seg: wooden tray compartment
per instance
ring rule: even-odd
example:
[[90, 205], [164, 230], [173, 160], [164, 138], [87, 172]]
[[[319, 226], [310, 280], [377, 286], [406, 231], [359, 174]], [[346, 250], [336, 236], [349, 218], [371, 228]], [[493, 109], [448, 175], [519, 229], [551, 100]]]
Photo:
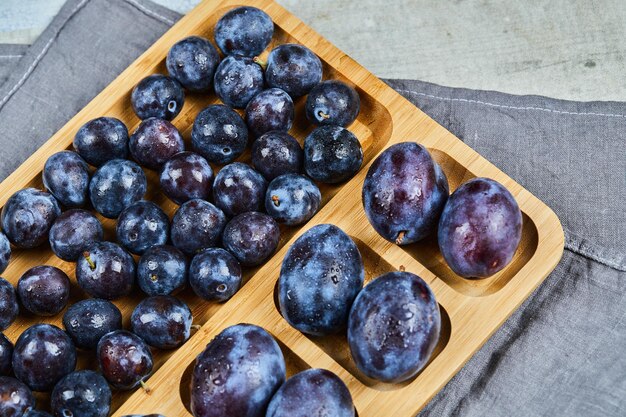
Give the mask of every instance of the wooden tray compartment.
[[[556, 265], [562, 254], [564, 237], [560, 223], [552, 211], [536, 198], [358, 64], [272, 0], [206, 0], [173, 27], [0, 185], [0, 206], [13, 192], [26, 187], [43, 188], [40, 174], [46, 160], [51, 154], [71, 147], [72, 138], [82, 124], [93, 118], [105, 115], [120, 118], [133, 132], [139, 123], [130, 106], [130, 91], [140, 79], [151, 73], [166, 73], [165, 58], [170, 46], [185, 36], [199, 35], [213, 39], [213, 28], [220, 16], [233, 7], [248, 4], [265, 10], [275, 22], [275, 34], [271, 46], [284, 43], [301, 43], [313, 50], [323, 62], [325, 79], [340, 79], [356, 87], [361, 97], [362, 111], [350, 129], [360, 140], [364, 149], [364, 164], [360, 172], [346, 184], [322, 187], [323, 209], [303, 228], [282, 227], [280, 249], [265, 265], [245, 272], [245, 284], [236, 296], [223, 305], [199, 300], [188, 288], [177, 295], [189, 304], [196, 322], [204, 325], [184, 346], [174, 352], [154, 351], [156, 373], [148, 380], [153, 390], [150, 396], [143, 391], [114, 393], [114, 416], [135, 413], [161, 413], [169, 417], [188, 416], [189, 380], [195, 358], [212, 338], [227, 326], [241, 322], [258, 324], [273, 334], [280, 343], [287, 360], [289, 375], [310, 367], [324, 367], [338, 374], [350, 388], [359, 417], [386, 415], [407, 417], [415, 415], [543, 280]], [[275, 305], [274, 291], [282, 260], [289, 245], [306, 230], [319, 223], [334, 223], [355, 239], [363, 256], [368, 281], [383, 273], [403, 267], [425, 279], [431, 286], [440, 304], [443, 318], [440, 343], [430, 362], [415, 378], [402, 384], [384, 384], [365, 377], [355, 368], [344, 336], [313, 338], [299, 333], [284, 321]], [[479, 176], [490, 177], [504, 184], [516, 198], [523, 212], [524, 224], [522, 243], [511, 265], [493, 277], [483, 280], [466, 280], [453, 273], [444, 263], [433, 239], [401, 248], [382, 239], [367, 222], [361, 203], [361, 187], [370, 162], [389, 144], [412, 140], [424, 144], [446, 172], [452, 190], [464, 181]], [[15, 284], [25, 270], [39, 264], [54, 265], [64, 270], [73, 282], [72, 303], [85, 296], [75, 283], [74, 264], [57, 259], [47, 247], [27, 251], [15, 250], [11, 264], [3, 276]], [[187, 94], [184, 109], [173, 122], [180, 130], [188, 144], [194, 118], [201, 109], [218, 101], [213, 94]], [[61, 315], [44, 319], [24, 314], [4, 333], [13, 341], [29, 326], [40, 321], [61, 325]], [[158, 202], [171, 217], [176, 207], [159, 192], [156, 174], [148, 172], [149, 188], [146, 198]], [[301, 142], [312, 127], [303, 116], [304, 97], [296, 100], [296, 120], [291, 133]], [[132, 310], [142, 297], [138, 289], [134, 294], [115, 302], [123, 313], [126, 327]], [[79, 367], [94, 367], [94, 353], [80, 352]], [[115, 221], [104, 219], [105, 237], [114, 241]], [[249, 151], [240, 160], [249, 161]], [[47, 400], [45, 395], [40, 395], [42, 405]]]

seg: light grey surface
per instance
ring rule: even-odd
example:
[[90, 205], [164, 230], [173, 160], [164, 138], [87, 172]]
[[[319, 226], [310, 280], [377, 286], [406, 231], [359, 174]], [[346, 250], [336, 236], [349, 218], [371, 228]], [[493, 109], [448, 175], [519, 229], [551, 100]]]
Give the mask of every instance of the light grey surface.
[[[283, 5], [378, 76], [384, 78], [419, 79], [445, 85], [507, 92], [517, 94], [536, 94], [575, 100], [626, 100], [626, 85], [624, 74], [626, 59], [626, 2], [622, 0], [539, 0], [517, 1], [455, 0], [434, 1], [430, 0], [277, 0]], [[64, 0], [1, 0], [0, 5], [0, 42], [29, 42], [47, 25]], [[181, 12], [189, 11], [199, 0], [156, 0], [161, 4]]]

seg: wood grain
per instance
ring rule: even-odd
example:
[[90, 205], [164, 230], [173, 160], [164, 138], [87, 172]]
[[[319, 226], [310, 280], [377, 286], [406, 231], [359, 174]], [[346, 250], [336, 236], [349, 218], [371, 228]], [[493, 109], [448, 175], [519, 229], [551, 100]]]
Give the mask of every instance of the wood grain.
[[[364, 167], [353, 179], [343, 185], [322, 187], [324, 208], [302, 229], [282, 227], [280, 249], [263, 267], [245, 271], [245, 286], [225, 304], [204, 303], [187, 290], [178, 295], [189, 304], [197, 323], [204, 325], [183, 347], [174, 352], [155, 352], [156, 371], [148, 382], [153, 391], [119, 392], [114, 395], [114, 416], [136, 413], [160, 413], [169, 417], [188, 416], [189, 380], [194, 359], [214, 336], [229, 325], [244, 322], [260, 325], [273, 334], [282, 346], [288, 363], [289, 375], [310, 367], [327, 368], [339, 375], [349, 387], [360, 417], [387, 416], [412, 417], [468, 360], [555, 267], [562, 254], [564, 237], [558, 218], [547, 206], [358, 64], [277, 4], [270, 0], [244, 1], [213, 1], [207, 0], [182, 19], [0, 185], [0, 206], [16, 191], [27, 186], [41, 187], [41, 170], [49, 155], [71, 146], [72, 138], [81, 125], [90, 119], [104, 115], [121, 118], [131, 131], [140, 123], [129, 107], [129, 92], [140, 79], [151, 73], [165, 73], [164, 58], [171, 45], [183, 37], [194, 34], [212, 38], [213, 25], [224, 12], [234, 6], [248, 3], [265, 10], [277, 25], [272, 45], [290, 42], [302, 43], [317, 53], [323, 61], [325, 77], [342, 79], [358, 88], [362, 102], [362, 110], [357, 120], [350, 128], [360, 140], [364, 149]], [[431, 286], [441, 306], [443, 321], [440, 343], [429, 364], [414, 379], [402, 384], [385, 384], [369, 379], [359, 372], [351, 359], [344, 336], [311, 338], [299, 333], [283, 320], [274, 304], [274, 290], [281, 263], [288, 246], [304, 231], [319, 223], [332, 223], [342, 228], [357, 242], [363, 255], [368, 281], [383, 273], [403, 267], [425, 279]], [[429, 148], [448, 176], [452, 190], [464, 181], [479, 176], [490, 177], [504, 184], [517, 199], [524, 216], [522, 243], [511, 265], [489, 279], [475, 281], [461, 279], [447, 267], [433, 241], [400, 248], [381, 238], [370, 226], [363, 212], [360, 196], [363, 181], [369, 165], [386, 146], [403, 141], [417, 141]], [[40, 264], [55, 265], [67, 272], [74, 284], [72, 301], [85, 297], [75, 283], [74, 265], [58, 260], [47, 247], [28, 251], [17, 250], [4, 276], [14, 284], [27, 268]], [[182, 113], [173, 121], [188, 142], [194, 116], [204, 107], [217, 101], [213, 95], [189, 94]], [[157, 202], [171, 215], [176, 207], [159, 192], [155, 173], [148, 173], [149, 189], [147, 197]], [[301, 141], [311, 128], [303, 117], [303, 98], [296, 102], [297, 119], [291, 133]], [[23, 315], [6, 331], [7, 336], [14, 341], [23, 330], [42, 319]], [[138, 292], [117, 302], [128, 324], [130, 313], [142, 296]], [[92, 353], [81, 353], [79, 367], [92, 367], [96, 365]], [[113, 239], [114, 221], [104, 220], [107, 239]], [[60, 325], [61, 315], [43, 321]]]

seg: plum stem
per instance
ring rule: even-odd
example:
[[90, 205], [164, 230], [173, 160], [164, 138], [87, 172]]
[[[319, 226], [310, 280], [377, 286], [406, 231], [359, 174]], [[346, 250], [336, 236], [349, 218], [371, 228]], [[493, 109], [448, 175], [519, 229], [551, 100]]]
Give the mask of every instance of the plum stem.
[[271, 198], [272, 201], [275, 206], [278, 207], [280, 206], [280, 201], [278, 196], [274, 195], [272, 195]]
[[406, 272], [406, 267], [404, 265], [400, 265], [398, 269], [399, 269], [400, 272]]
[[317, 115], [323, 119], [329, 119], [330, 117], [330, 115], [323, 112], [324, 111], [319, 111]]
[[156, 282], [158, 278], [157, 277], [155, 274], [151, 274], [150, 277], [150, 278], [152, 282]]
[[191, 327], [193, 329], [196, 331], [200, 330], [201, 329], [201, 325], [196, 324], [192, 324]]
[[263, 68], [264, 71], [267, 67], [267, 62], [263, 60], [259, 57], [258, 56], [253, 58], [253, 62], [254, 62]]
[[86, 252], [83, 252], [83, 256], [89, 265], [92, 271], [96, 269], [96, 265], [95, 264], [91, 258], [90, 254], [88, 251], [84, 251]]
[[396, 240], [395, 238], [395, 242], [397, 245], [401, 245], [404, 240], [405, 235], [405, 231], [400, 231], [398, 234]]
[[140, 382], [141, 387], [143, 388], [146, 393], [147, 394], [151, 394], [152, 391], [148, 384], [142, 380]]

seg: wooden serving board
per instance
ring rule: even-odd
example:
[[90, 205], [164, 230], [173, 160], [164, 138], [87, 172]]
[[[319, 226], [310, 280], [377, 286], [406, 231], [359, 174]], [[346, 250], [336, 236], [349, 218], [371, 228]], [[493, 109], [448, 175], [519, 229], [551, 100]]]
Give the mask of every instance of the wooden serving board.
[[[168, 417], [189, 416], [189, 381], [195, 358], [212, 338], [226, 327], [241, 322], [254, 323], [271, 332], [281, 345], [287, 361], [289, 375], [311, 367], [327, 368], [340, 376], [350, 388], [359, 417], [413, 417], [487, 340], [555, 267], [563, 252], [564, 235], [558, 218], [546, 205], [282, 7], [270, 0], [206, 0], [176, 24], [0, 185], [0, 206], [17, 190], [27, 187], [42, 188], [41, 171], [49, 155], [70, 147], [73, 137], [82, 124], [95, 117], [112, 116], [121, 119], [132, 133], [139, 123], [130, 106], [130, 92], [140, 79], [152, 73], [166, 73], [165, 58], [170, 46], [185, 36], [198, 35], [213, 39], [213, 28], [218, 19], [232, 7], [248, 4], [261, 8], [271, 16], [276, 27], [271, 47], [285, 43], [301, 43], [314, 51], [324, 63], [324, 79], [340, 79], [358, 88], [362, 105], [360, 115], [350, 129], [360, 140], [364, 150], [364, 168], [346, 184], [322, 187], [323, 207], [315, 217], [301, 228], [281, 227], [282, 237], [278, 251], [265, 265], [245, 272], [243, 288], [228, 302], [219, 304], [202, 301], [188, 289], [177, 295], [189, 304], [197, 324], [204, 325], [183, 347], [173, 352], [154, 351], [156, 371], [148, 381], [153, 391], [115, 392], [113, 402], [114, 416], [136, 413], [160, 413]], [[333, 223], [350, 235], [359, 246], [366, 267], [366, 283], [380, 274], [402, 268], [419, 275], [431, 286], [441, 306], [442, 328], [439, 344], [429, 364], [412, 380], [399, 384], [385, 384], [368, 378], [359, 372], [351, 358], [345, 336], [309, 337], [290, 327], [280, 315], [275, 302], [275, 288], [285, 251], [302, 232], [319, 223]], [[452, 191], [463, 182], [478, 176], [493, 178], [506, 186], [518, 202], [523, 214], [522, 242], [511, 264], [495, 276], [482, 280], [463, 279], [450, 270], [442, 259], [434, 239], [401, 248], [382, 239], [367, 222], [361, 202], [361, 188], [369, 166], [377, 154], [390, 145], [404, 141], [416, 141], [426, 146], [447, 174]], [[57, 259], [47, 246], [32, 250], [15, 250], [12, 261], [4, 276], [15, 285], [23, 272], [34, 265], [47, 264], [61, 267], [73, 281], [72, 302], [85, 297], [75, 281], [74, 264]], [[183, 110], [174, 121], [188, 143], [194, 118], [201, 109], [218, 101], [213, 94], [187, 94]], [[13, 342], [28, 326], [42, 321], [62, 326], [60, 315], [47, 319], [22, 314], [5, 333]], [[171, 216], [177, 207], [159, 192], [156, 173], [147, 172], [149, 183], [147, 198], [156, 201]], [[296, 120], [291, 132], [301, 143], [312, 127], [303, 116], [304, 97], [296, 101]], [[135, 294], [117, 301], [128, 327], [130, 313], [142, 297], [138, 289]], [[97, 367], [93, 352], [79, 352], [79, 367]], [[114, 221], [102, 218], [107, 240], [115, 240]], [[39, 395], [40, 407], [47, 407], [45, 395]], [[249, 152], [239, 159], [249, 161]]]

